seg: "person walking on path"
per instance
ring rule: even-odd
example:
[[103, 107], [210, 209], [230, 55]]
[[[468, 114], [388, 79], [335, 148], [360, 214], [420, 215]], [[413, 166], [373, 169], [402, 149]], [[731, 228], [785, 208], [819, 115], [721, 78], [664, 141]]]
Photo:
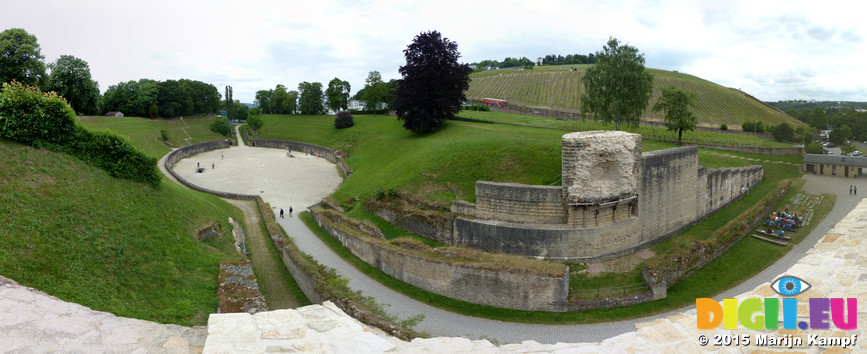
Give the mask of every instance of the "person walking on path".
[[293, 208], [290, 206], [289, 212], [289, 216], [291, 217], [293, 212]]
[[789, 206], [788, 202], [785, 206], [785, 213], [788, 213], [789, 211]]
[[215, 167], [215, 165], [213, 162], [212, 164], [212, 169], [216, 168]]
[[849, 194], [852, 195], [853, 193], [853, 185], [850, 185], [850, 187]]
[[284, 211], [281, 207], [280, 212], [279, 214], [281, 219], [284, 218]]
[[857, 195], [857, 186], [854, 186], [854, 195]]

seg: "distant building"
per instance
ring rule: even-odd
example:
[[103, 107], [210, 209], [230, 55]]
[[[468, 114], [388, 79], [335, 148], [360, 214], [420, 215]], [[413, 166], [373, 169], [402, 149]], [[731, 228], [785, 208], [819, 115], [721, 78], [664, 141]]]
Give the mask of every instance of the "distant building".
[[802, 169], [803, 173], [812, 173], [817, 175], [832, 176], [837, 176], [851, 178], [855, 178], [863, 175], [863, 169], [867, 167], [867, 157], [840, 156], [832, 155], [806, 154], [803, 160]]
[[348, 109], [351, 110], [362, 110], [364, 107], [366, 103], [364, 100], [350, 100], [348, 103]]
[[110, 117], [124, 117], [124, 115], [122, 112], [116, 111], [110, 111], [105, 114], [105, 116]]

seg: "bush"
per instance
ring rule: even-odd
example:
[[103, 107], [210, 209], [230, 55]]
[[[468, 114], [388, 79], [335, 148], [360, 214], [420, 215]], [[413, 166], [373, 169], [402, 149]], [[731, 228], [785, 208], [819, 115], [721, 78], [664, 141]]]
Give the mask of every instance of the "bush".
[[250, 116], [247, 120], [247, 124], [248, 124], [250, 128], [257, 131], [262, 127], [264, 123], [261, 118], [261, 117], [257, 115], [252, 115], [254, 116]]
[[728, 128], [727, 124], [724, 123], [720, 125], [720, 130], [721, 130], [725, 131], [729, 129]]
[[813, 154], [824, 154], [824, 150], [821, 144], [813, 142], [805, 146], [805, 149], [806, 153]]
[[218, 117], [212, 124], [210, 128], [213, 131], [226, 137], [228, 137], [231, 129], [227, 119], [228, 118]]
[[461, 107], [463, 110], [480, 111], [490, 111], [490, 107], [486, 105], [470, 105], [466, 106]]
[[784, 122], [774, 128], [772, 132], [773, 135], [776, 141], [790, 141], [794, 140], [795, 134], [794, 129], [787, 123]]
[[337, 113], [334, 124], [337, 129], [341, 129], [351, 127], [355, 124], [351, 113], [347, 111], [342, 111]]
[[160, 130], [161, 138], [164, 142], [168, 140], [168, 136], [166, 130], [162, 129], [164, 130]]
[[157, 159], [146, 155], [137, 149], [125, 138], [106, 132], [93, 132], [76, 123], [75, 113], [67, 103], [53, 92], [43, 93], [34, 87], [26, 87], [18, 82], [4, 84], [0, 93], [0, 139], [12, 141], [36, 147], [44, 147], [54, 151], [64, 152], [90, 163], [107, 171], [110, 176], [146, 183], [153, 187], [157, 187], [161, 180], [161, 175], [156, 166]]

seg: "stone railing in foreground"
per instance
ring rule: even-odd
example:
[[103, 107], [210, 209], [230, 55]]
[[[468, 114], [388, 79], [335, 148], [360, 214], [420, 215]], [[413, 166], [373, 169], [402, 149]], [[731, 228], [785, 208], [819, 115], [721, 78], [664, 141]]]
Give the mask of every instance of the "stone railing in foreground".
[[421, 289], [447, 297], [472, 303], [512, 309], [535, 311], [569, 311], [567, 303], [569, 288], [568, 266], [507, 255], [496, 255], [453, 246], [432, 249], [418, 241], [405, 239], [389, 240], [362, 230], [358, 222], [335, 211], [318, 207], [311, 209], [311, 215], [318, 225], [339, 241], [353, 253], [367, 263], [396, 278]]
[[[401, 341], [356, 322], [329, 303], [292, 310], [275, 311], [256, 314], [212, 314], [209, 320], [209, 333], [203, 353], [285, 351], [332, 352], [379, 352], [402, 353], [429, 352], [553, 352], [557, 351], [596, 352], [753, 352], [758, 350], [803, 353], [824, 351], [835, 352], [867, 352], [867, 307], [863, 306], [867, 301], [867, 201], [863, 201], [834, 227], [799, 261], [781, 274], [768, 277], [767, 281], [752, 290], [733, 297], [741, 301], [748, 298], [782, 298], [770, 288], [770, 282], [782, 275], [795, 275], [811, 284], [811, 288], [797, 297], [800, 305], [806, 305], [807, 298], [856, 298], [861, 305], [858, 309], [857, 330], [838, 330], [832, 322], [828, 330], [789, 330], [785, 329], [751, 330], [739, 325], [737, 329], [725, 329], [723, 324], [712, 330], [698, 330], [695, 309], [652, 321], [636, 324], [636, 330], [597, 343], [569, 343], [543, 344], [530, 340], [519, 343], [496, 346], [487, 340], [475, 340], [444, 337]], [[701, 335], [711, 340], [715, 338], [733, 338], [736, 334], [740, 339], [749, 334], [749, 346], [734, 345], [730, 346], [699, 345]], [[783, 339], [791, 340], [792, 346], [784, 344], [778, 346], [756, 345], [760, 338]], [[799, 306], [798, 321], [810, 321], [810, 312], [803, 306]], [[857, 335], [855, 343], [847, 348], [829, 342], [850, 339]]]

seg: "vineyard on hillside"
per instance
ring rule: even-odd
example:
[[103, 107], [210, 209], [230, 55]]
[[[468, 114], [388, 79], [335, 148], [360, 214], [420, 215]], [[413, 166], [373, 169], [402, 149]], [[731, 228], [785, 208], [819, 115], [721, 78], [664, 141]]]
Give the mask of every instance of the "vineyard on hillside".
[[[539, 66], [531, 70], [498, 70], [472, 74], [467, 98], [474, 100], [486, 98], [506, 99], [513, 106], [561, 111], [575, 113], [579, 112], [579, 98], [584, 89], [580, 79], [589, 65]], [[796, 127], [804, 124], [782, 112], [756, 99], [741, 91], [721, 86], [705, 80], [686, 74], [653, 69], [648, 69], [654, 76], [654, 87], [652, 96], [642, 120], [662, 122], [664, 116], [662, 112], [654, 113], [649, 109], [661, 94], [661, 88], [669, 85], [693, 91], [697, 94], [697, 105], [694, 111], [701, 126], [718, 127], [722, 124], [727, 124], [730, 129], [740, 129], [741, 122], [759, 120], [766, 124], [775, 125], [786, 122]]]

